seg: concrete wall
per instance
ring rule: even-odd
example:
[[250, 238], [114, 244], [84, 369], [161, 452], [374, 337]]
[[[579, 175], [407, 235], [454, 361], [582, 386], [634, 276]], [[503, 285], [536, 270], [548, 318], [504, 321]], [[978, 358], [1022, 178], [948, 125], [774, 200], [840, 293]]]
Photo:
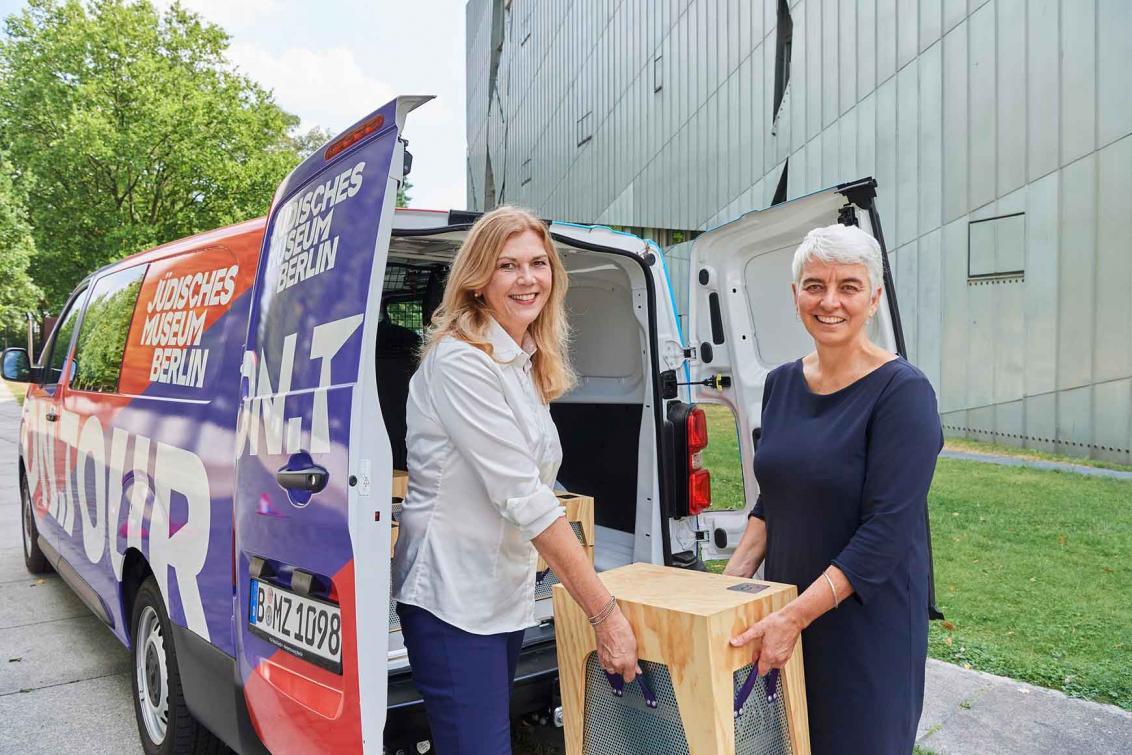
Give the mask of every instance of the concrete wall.
[[[1132, 463], [1132, 2], [1109, 0], [793, 0], [790, 80], [780, 108], [773, 110], [778, 17], [777, 0], [469, 0], [469, 199], [476, 208], [502, 201], [531, 206], [547, 217], [641, 227], [704, 229], [770, 204], [786, 164], [788, 198], [870, 174], [880, 182], [879, 203], [911, 355], [936, 384], [945, 425], [951, 434]], [[483, 48], [496, 22], [497, 56]]]

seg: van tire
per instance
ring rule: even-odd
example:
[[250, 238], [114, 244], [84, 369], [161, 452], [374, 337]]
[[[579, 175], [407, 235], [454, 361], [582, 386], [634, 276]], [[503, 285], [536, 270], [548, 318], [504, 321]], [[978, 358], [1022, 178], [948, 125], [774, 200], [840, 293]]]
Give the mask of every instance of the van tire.
[[217, 755], [231, 751], [223, 742], [193, 718], [184, 700], [171, 625], [156, 581], [151, 575], [143, 583], [135, 597], [131, 620], [131, 683], [136, 720], [143, 750], [149, 755]]
[[22, 533], [25, 565], [28, 571], [33, 574], [42, 574], [52, 570], [45, 555], [38, 545], [38, 528], [36, 522], [30, 493], [25, 473], [21, 472], [19, 478], [21, 503], [20, 512], [22, 523], [21, 529]]

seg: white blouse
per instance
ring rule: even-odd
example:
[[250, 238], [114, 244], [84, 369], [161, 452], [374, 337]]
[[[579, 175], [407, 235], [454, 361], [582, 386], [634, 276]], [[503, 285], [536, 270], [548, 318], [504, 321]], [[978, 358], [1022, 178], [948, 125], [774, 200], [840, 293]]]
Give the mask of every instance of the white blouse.
[[515, 631], [535, 624], [533, 612], [537, 553], [530, 541], [565, 513], [552, 489], [563, 456], [558, 432], [533, 380], [531, 359], [535, 349], [530, 337], [521, 349], [494, 319], [487, 334], [494, 351], [493, 357], [463, 341], [446, 337], [428, 353], [410, 383], [407, 406], [408, 492], [401, 511], [399, 538], [393, 565], [393, 595], [398, 601], [424, 608], [449, 624], [478, 635]]

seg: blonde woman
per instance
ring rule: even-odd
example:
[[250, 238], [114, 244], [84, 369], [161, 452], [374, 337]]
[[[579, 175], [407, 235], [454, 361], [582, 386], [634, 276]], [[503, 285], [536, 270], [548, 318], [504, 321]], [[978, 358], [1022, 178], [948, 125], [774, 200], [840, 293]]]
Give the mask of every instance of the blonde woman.
[[566, 352], [568, 327], [563, 309], [568, 277], [544, 224], [525, 210], [504, 206], [479, 218], [453, 262], [441, 305], [434, 314], [419, 370], [411, 380], [407, 409], [409, 491], [401, 512], [400, 535], [393, 570], [394, 591], [414, 680], [423, 697], [437, 751], [443, 755], [497, 755], [510, 752], [509, 697], [525, 627], [532, 626], [536, 562], [540, 553], [595, 625], [600, 665], [630, 681], [638, 674], [636, 642], [628, 623], [586, 559], [552, 490], [563, 452], [547, 404], [570, 388], [574, 380]]

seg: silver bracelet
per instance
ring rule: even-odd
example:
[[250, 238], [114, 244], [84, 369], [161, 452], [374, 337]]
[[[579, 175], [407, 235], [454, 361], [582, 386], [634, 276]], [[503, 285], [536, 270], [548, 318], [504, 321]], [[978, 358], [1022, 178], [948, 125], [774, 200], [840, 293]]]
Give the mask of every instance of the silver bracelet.
[[593, 617], [588, 617], [588, 621], [592, 628], [599, 625], [603, 622], [610, 616], [617, 605], [615, 596], [611, 596], [609, 602]]
[[826, 580], [830, 588], [833, 595], [835, 609], [839, 607], [839, 601], [836, 589], [832, 580], [826, 571], [822, 571], [822, 575]]

